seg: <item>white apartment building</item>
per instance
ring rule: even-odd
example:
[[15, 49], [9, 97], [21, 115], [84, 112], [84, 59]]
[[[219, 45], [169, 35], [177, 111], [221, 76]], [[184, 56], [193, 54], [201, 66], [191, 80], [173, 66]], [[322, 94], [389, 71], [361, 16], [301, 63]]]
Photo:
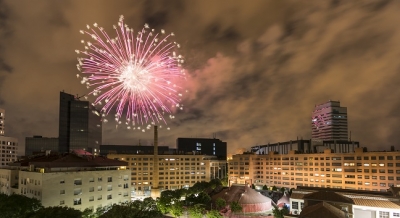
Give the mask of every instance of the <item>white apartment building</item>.
[[82, 156], [73, 153], [61, 155], [53, 154], [39, 156], [23, 161], [16, 162], [12, 164], [6, 169], [0, 169], [0, 176], [2, 185], [1, 192], [8, 194], [19, 194], [40, 200], [44, 206], [65, 206], [80, 210], [88, 208], [95, 210], [99, 207], [130, 201], [130, 172], [126, 169], [127, 163], [122, 161], [111, 160], [104, 157]]
[[18, 170], [13, 170], [0, 168], [0, 193], [3, 194], [9, 195], [13, 194], [17, 194], [16, 193], [18, 185]]
[[263, 186], [263, 185], [280, 187], [293, 188], [300, 186], [366, 190], [379, 191], [386, 191], [390, 186], [400, 187], [400, 151], [382, 152], [364, 152], [362, 148], [355, 148], [355, 153], [332, 153], [330, 149], [326, 149], [323, 153], [297, 154], [293, 150], [286, 154], [277, 154], [270, 152], [269, 154], [263, 155], [248, 153], [233, 155], [232, 159], [228, 160], [229, 178], [230, 183], [243, 183], [253, 184], [257, 186]]
[[[359, 190], [337, 189], [298, 187], [297, 189], [293, 190], [290, 199], [290, 214], [299, 215], [304, 210], [308, 210], [307, 208], [322, 202], [326, 203], [344, 212], [345, 212], [343, 217], [354, 218], [395, 218], [400, 217], [400, 199], [395, 192], [400, 188], [390, 188], [388, 192], [382, 192]], [[327, 211], [319, 211], [323, 213]]]
[[[226, 164], [226, 160], [218, 160], [216, 156], [185, 154], [159, 154], [158, 157], [159, 169], [158, 167], [159, 186], [160, 190], [171, 190], [185, 188], [192, 186], [197, 182], [206, 181], [217, 178], [221, 179], [227, 176]], [[149, 196], [151, 188], [154, 174], [153, 162], [154, 155], [150, 154], [108, 154], [107, 157], [111, 159], [119, 160], [128, 162], [127, 170], [130, 170], [131, 176], [131, 183], [133, 192], [133, 196]]]

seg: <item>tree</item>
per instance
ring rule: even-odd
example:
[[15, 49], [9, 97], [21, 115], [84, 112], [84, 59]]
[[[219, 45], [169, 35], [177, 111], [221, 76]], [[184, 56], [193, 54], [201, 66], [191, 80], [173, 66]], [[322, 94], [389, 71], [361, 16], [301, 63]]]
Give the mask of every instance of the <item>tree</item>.
[[87, 208], [82, 212], [82, 218], [96, 218], [98, 217], [95, 212], [91, 209]]
[[0, 213], [2, 217], [13, 218], [28, 217], [34, 214], [43, 207], [38, 199], [26, 197], [27, 196], [19, 195], [15, 194], [8, 196], [4, 194], [0, 194]]
[[182, 194], [184, 194], [184, 191], [177, 190], [175, 191], [170, 190], [166, 190], [162, 192], [161, 193], [160, 197], [157, 200], [157, 206], [160, 211], [164, 214], [168, 213], [170, 211], [171, 203], [172, 202], [181, 200], [180, 199]]
[[291, 195], [293, 190], [295, 189], [293, 188], [292, 187], [289, 191], [289, 195]]
[[197, 194], [192, 194], [188, 196], [187, 195], [186, 201], [188, 205], [192, 205], [201, 204], [208, 205], [210, 203], [211, 199], [209, 195], [203, 192], [201, 192]]
[[277, 191], [279, 189], [275, 186], [273, 186], [272, 189], [272, 191]]
[[52, 207], [48, 207], [44, 208], [44, 207], [35, 212], [33, 215], [29, 216], [29, 218], [55, 218], [53, 217], [62, 218], [81, 218], [82, 216], [82, 212], [73, 208], [67, 207], [56, 206]]
[[215, 210], [212, 210], [208, 211], [207, 215], [206, 213], [207, 218], [223, 218], [223, 216], [218, 212], [220, 211]]
[[255, 185], [253, 183], [251, 186], [252, 189], [255, 189]]
[[280, 191], [283, 193], [285, 193], [286, 189], [283, 187], [281, 187]]
[[200, 218], [203, 217], [204, 205], [198, 204], [195, 205], [189, 208], [189, 211], [190, 217], [196, 218]]
[[233, 214], [234, 213], [241, 212], [243, 208], [242, 207], [239, 203], [240, 202], [233, 201], [232, 203], [231, 201], [230, 208]]
[[268, 190], [268, 186], [266, 185], [264, 185], [262, 189], [264, 190]]
[[222, 184], [220, 180], [218, 179], [212, 179], [209, 183], [211, 188], [214, 189], [219, 186], [222, 186]]
[[162, 214], [158, 209], [156, 205], [156, 201], [149, 197], [150, 198], [146, 198], [142, 201], [138, 200], [132, 202], [128, 202], [120, 204], [119, 205], [115, 204], [108, 210], [103, 214], [98, 217], [100, 218], [112, 218], [116, 217], [121, 218], [139, 218], [154, 217], [152, 218], [162, 217]]
[[222, 186], [227, 187], [228, 185], [228, 175], [222, 179], [221, 178], [221, 182]]
[[193, 186], [189, 188], [189, 192], [193, 194], [194, 194], [198, 193], [203, 192], [210, 187], [210, 183], [203, 181], [201, 182], [196, 182]]
[[272, 212], [273, 212], [275, 218], [284, 218], [285, 215], [289, 214], [289, 210], [287, 206], [285, 205], [284, 204], [283, 208], [279, 208], [276, 206], [274, 206], [274, 208]]
[[173, 217], [178, 217], [182, 215], [183, 213], [183, 205], [181, 201], [176, 201], [175, 203], [174, 201], [170, 208], [170, 213], [175, 216]]
[[222, 198], [217, 198], [215, 202], [216, 206], [217, 209], [219, 210], [225, 207], [226, 205], [226, 200]]

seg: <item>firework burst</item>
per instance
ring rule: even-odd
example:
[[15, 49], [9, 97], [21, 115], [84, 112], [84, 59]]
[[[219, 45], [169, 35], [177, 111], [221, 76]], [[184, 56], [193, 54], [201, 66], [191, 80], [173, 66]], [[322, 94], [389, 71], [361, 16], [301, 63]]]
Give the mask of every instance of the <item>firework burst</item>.
[[[162, 123], [168, 124], [166, 119], [174, 119], [172, 112], [176, 109], [182, 110], [183, 105], [180, 104], [182, 94], [179, 87], [173, 82], [183, 79], [185, 74], [181, 65], [184, 61], [182, 56], [176, 53], [176, 49], [181, 46], [172, 40], [174, 33], [166, 34], [164, 30], [157, 33], [146, 24], [142, 30], [135, 32], [123, 23], [124, 19], [121, 15], [117, 26], [113, 25], [117, 36], [112, 38], [100, 27], [96, 23], [91, 26], [87, 25], [87, 30], [81, 30], [80, 33], [90, 36], [93, 41], [80, 41], [85, 45], [83, 50], [75, 50], [84, 57], [79, 57], [77, 67], [81, 74], [76, 75], [86, 87], [92, 91], [87, 95], [92, 95], [96, 98], [93, 105], [101, 107], [101, 111], [104, 117], [113, 111], [117, 124], [126, 123], [128, 129], [138, 129], [144, 131], [144, 126], [150, 129], [151, 124]], [[103, 117], [104, 122], [108, 120]]]

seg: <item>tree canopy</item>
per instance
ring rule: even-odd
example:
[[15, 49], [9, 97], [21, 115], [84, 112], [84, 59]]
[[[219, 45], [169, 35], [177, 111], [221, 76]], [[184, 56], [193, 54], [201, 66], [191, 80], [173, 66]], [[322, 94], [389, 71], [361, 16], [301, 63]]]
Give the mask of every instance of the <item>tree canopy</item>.
[[41, 202], [37, 199], [15, 194], [8, 196], [4, 194], [0, 194], [0, 212], [2, 217], [13, 218], [29, 217], [42, 208], [42, 206]]
[[81, 218], [82, 216], [82, 212], [73, 208], [67, 207], [56, 206], [54, 207], [44, 207], [35, 212], [33, 215], [29, 216], [29, 218], [55, 218], [53, 217], [62, 218]]
[[153, 218], [162, 217], [162, 214], [156, 205], [156, 201], [149, 197], [150, 198], [145, 198], [143, 201], [137, 200], [136, 201], [119, 204], [120, 205], [114, 204], [109, 210], [103, 214], [98, 217], [100, 218], [112, 218], [116, 217], [121, 218], [142, 218], [151, 217]]

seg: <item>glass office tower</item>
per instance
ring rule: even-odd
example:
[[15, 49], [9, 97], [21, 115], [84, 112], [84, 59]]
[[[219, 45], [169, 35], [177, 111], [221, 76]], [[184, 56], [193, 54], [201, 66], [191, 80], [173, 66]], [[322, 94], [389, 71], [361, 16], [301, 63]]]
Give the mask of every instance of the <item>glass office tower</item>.
[[102, 143], [102, 127], [101, 116], [98, 110], [93, 107], [88, 101], [83, 101], [73, 95], [62, 92], [60, 92], [59, 122], [59, 152], [68, 152], [75, 149], [83, 149], [95, 154], [99, 153], [100, 144]]

